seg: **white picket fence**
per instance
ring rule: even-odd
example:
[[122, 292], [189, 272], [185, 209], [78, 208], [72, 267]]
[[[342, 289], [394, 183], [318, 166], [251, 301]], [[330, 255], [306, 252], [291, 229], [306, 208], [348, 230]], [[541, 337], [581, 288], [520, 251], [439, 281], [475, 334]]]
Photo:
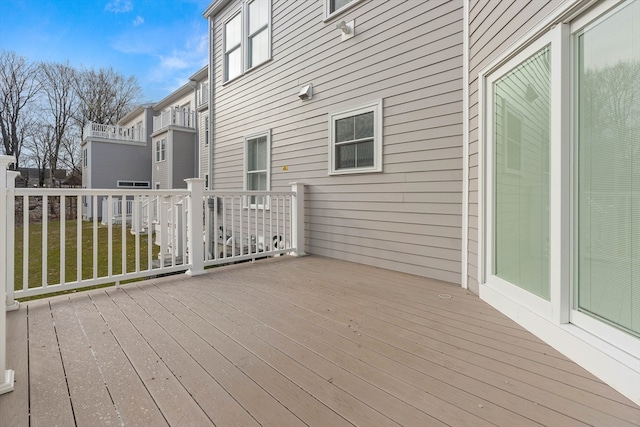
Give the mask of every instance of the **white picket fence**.
[[[230, 192], [204, 191], [204, 179], [187, 179], [187, 190], [167, 190], [43, 189], [15, 188], [16, 172], [6, 170], [14, 158], [0, 155], [0, 281], [0, 301], [5, 301], [8, 309], [17, 308], [17, 299], [112, 283], [117, 285], [124, 281], [184, 271], [189, 275], [204, 274], [205, 267], [284, 254], [300, 255], [304, 253], [304, 185], [293, 183], [291, 191], [271, 192]], [[0, 373], [5, 372], [6, 310], [0, 310]], [[102, 219], [95, 215], [88, 221], [83, 221], [83, 213], [90, 204], [92, 212], [98, 212], [98, 203], [102, 203]], [[4, 384], [0, 376], [0, 394], [11, 389], [14, 380], [8, 370]], [[22, 279], [16, 284], [16, 268], [20, 268]], [[16, 247], [23, 248], [16, 254]]]

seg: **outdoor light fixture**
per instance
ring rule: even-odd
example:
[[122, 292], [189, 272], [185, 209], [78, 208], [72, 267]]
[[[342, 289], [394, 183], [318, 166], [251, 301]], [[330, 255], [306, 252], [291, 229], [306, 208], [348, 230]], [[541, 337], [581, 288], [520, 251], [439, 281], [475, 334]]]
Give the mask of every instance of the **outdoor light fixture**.
[[341, 35], [342, 41], [344, 41], [348, 39], [353, 37], [355, 34], [355, 20], [354, 20], [347, 22], [343, 20], [337, 23], [336, 26], [337, 29], [341, 30]]

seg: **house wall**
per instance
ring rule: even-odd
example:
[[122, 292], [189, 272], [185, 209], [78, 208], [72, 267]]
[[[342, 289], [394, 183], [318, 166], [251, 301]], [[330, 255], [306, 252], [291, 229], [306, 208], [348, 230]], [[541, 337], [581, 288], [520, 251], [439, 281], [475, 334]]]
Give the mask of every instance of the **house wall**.
[[[243, 137], [268, 129], [272, 131], [271, 190], [286, 189], [293, 180], [306, 184], [306, 249], [309, 253], [369, 264], [457, 283], [461, 282], [462, 104], [462, 2], [394, 2], [365, 1], [324, 23], [323, 2], [273, 0], [272, 60], [232, 82], [222, 85], [222, 24], [242, 3], [235, 1], [216, 17], [213, 28], [214, 68], [211, 73], [215, 90], [214, 136], [212, 173], [214, 189], [240, 189], [243, 184]], [[328, 114], [381, 99], [384, 103], [384, 124], [383, 173], [328, 176]], [[356, 36], [343, 43], [335, 22], [356, 19]], [[314, 87], [313, 99], [305, 102], [297, 97], [300, 87], [309, 83]]]
[[469, 212], [468, 235], [468, 287], [475, 293], [479, 293], [478, 276], [478, 106], [479, 72], [511, 46], [545, 16], [561, 4], [563, 0], [523, 2], [516, 0], [469, 0], [469, 148], [468, 153], [469, 177], [468, 208]]
[[[171, 132], [166, 131], [152, 137], [152, 152], [153, 156], [151, 161], [153, 165], [152, 168], [152, 188], [155, 188], [156, 183], [160, 183], [160, 188], [165, 189], [170, 188], [169, 183], [169, 177], [170, 159], [171, 151], [169, 147], [170, 145]], [[156, 141], [159, 141], [164, 138], [166, 139], [165, 152], [165, 161], [156, 162]]]
[[171, 167], [173, 168], [172, 179], [173, 179], [172, 188], [187, 188], [185, 179], [197, 176], [197, 172], [195, 164], [196, 146], [196, 131], [173, 130], [169, 132], [173, 133], [172, 142], [172, 150]]
[[150, 151], [147, 145], [139, 145], [111, 142], [102, 142], [94, 139], [91, 143], [91, 154], [92, 158], [91, 167], [91, 188], [117, 188], [117, 180], [149, 181], [151, 176], [150, 166], [151, 162]]

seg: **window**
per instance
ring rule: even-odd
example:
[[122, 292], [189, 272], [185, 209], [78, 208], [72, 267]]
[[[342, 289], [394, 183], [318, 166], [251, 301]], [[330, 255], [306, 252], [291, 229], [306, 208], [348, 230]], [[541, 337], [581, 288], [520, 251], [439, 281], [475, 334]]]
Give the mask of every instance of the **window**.
[[252, 0], [247, 2], [247, 25], [248, 29], [247, 34], [247, 68], [249, 69], [266, 61], [270, 55], [270, 33], [269, 28], [270, 16], [270, 2], [267, 0]]
[[[270, 150], [271, 140], [270, 131], [248, 137], [244, 140], [245, 162], [244, 187], [245, 191], [269, 191], [270, 187]], [[268, 208], [269, 201], [264, 199], [264, 196], [250, 196], [245, 202], [245, 207], [249, 206], [253, 208]]]
[[205, 117], [205, 124], [204, 122], [205, 128], [205, 145], [208, 145], [209, 143], [209, 122], [208, 117]]
[[242, 16], [239, 11], [235, 16], [225, 23], [224, 28], [224, 80], [226, 81], [231, 80], [239, 76], [242, 72]]
[[224, 82], [235, 79], [247, 71], [271, 59], [271, 0], [247, 0], [239, 11], [224, 23], [223, 38], [223, 78]]
[[117, 187], [120, 188], [150, 188], [150, 183], [147, 181], [124, 181], [118, 180], [117, 183]]
[[[560, 9], [531, 32], [532, 37], [496, 59], [480, 74], [482, 143], [480, 180], [482, 225], [480, 295], [503, 312], [513, 314], [524, 325], [539, 332], [544, 339], [562, 343], [563, 352], [580, 359], [588, 369], [605, 374], [596, 361], [605, 350], [617, 367], [640, 362], [637, 349], [640, 342], [640, 293], [638, 287], [640, 270], [640, 109], [640, 0], [598, 2], [582, 14], [577, 3]], [[607, 377], [623, 390], [640, 378], [637, 374], [633, 380]]]
[[349, 9], [353, 6], [362, 0], [325, 0], [325, 19], [328, 19], [345, 11]]
[[329, 174], [338, 174], [372, 172], [382, 172], [382, 99], [374, 103], [337, 113], [329, 114]]
[[85, 148], [83, 151], [83, 167], [86, 168], [88, 167], [88, 149]]
[[162, 138], [164, 139], [158, 140], [156, 142], [156, 162], [166, 161], [165, 160], [166, 142], [166, 138]]

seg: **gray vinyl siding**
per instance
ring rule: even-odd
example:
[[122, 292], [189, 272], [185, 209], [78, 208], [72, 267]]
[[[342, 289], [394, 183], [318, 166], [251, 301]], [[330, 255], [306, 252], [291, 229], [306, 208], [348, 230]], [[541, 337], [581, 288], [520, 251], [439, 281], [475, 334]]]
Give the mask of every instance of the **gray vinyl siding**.
[[532, 1], [510, 0], [470, 0], [469, 5], [469, 157], [469, 207], [468, 252], [468, 287], [478, 294], [478, 137], [478, 115], [479, 89], [478, 80], [479, 72], [511, 46], [520, 38], [554, 9], [564, 2], [560, 0], [536, 0]]
[[149, 147], [145, 144], [137, 145], [108, 142], [101, 142], [95, 140], [91, 142], [91, 188], [117, 188], [117, 180], [138, 181], [149, 181], [151, 174], [151, 160]]
[[[231, 82], [222, 85], [222, 24], [240, 5], [239, 0], [230, 4], [215, 18], [213, 39], [214, 67], [210, 71], [215, 89], [214, 134], [212, 174], [214, 189], [237, 190], [243, 186], [243, 137], [271, 129], [272, 134], [271, 190], [285, 190], [293, 180], [306, 184], [306, 251], [312, 254], [339, 258], [457, 283], [461, 281], [462, 163], [462, 89], [463, 3], [458, 1], [400, 2], [362, 1], [352, 9], [327, 22], [323, 22], [323, 1], [273, 0], [272, 60]], [[373, 102], [383, 98], [383, 173], [328, 176], [328, 114]], [[356, 19], [356, 36], [342, 43], [336, 21]], [[297, 96], [301, 86], [313, 83], [313, 100], [302, 102]]]
[[172, 145], [172, 156], [171, 160], [173, 171], [172, 177], [173, 181], [172, 188], [178, 189], [187, 187], [185, 179], [197, 176], [197, 171], [195, 170], [196, 140], [196, 131], [185, 131], [173, 130]]

